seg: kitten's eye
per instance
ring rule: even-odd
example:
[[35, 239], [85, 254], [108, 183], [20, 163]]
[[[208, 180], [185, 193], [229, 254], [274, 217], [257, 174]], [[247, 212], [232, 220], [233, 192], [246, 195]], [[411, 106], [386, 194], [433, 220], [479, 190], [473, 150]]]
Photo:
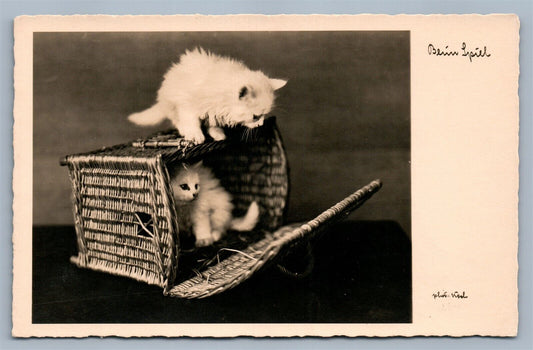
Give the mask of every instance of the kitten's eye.
[[248, 88], [245, 86], [241, 88], [239, 92], [239, 99], [242, 99], [248, 92]]
[[199, 184], [195, 184], [195, 189], [197, 190], [199, 186], [197, 185]]
[[186, 191], [190, 190], [189, 185], [187, 184], [181, 184], [180, 187], [182, 190], [188, 190]]

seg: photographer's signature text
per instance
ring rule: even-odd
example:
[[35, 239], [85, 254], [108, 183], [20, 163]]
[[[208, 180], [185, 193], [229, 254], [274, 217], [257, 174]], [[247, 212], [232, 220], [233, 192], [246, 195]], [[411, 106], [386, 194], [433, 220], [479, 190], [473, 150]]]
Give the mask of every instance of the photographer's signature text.
[[441, 290], [443, 291], [438, 291], [432, 294], [434, 300], [435, 299], [449, 298], [462, 299], [466, 299], [469, 297], [467, 296], [465, 291], [460, 292], [458, 291], [448, 292], [450, 291]]

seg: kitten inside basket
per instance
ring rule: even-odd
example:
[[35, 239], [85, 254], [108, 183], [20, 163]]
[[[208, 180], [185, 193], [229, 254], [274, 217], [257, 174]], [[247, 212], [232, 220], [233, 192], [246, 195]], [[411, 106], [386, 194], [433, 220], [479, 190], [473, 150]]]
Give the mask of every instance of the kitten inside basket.
[[177, 218], [180, 229], [193, 234], [196, 240], [196, 247], [202, 247], [210, 245], [219, 240], [224, 236], [227, 230], [244, 231], [251, 231], [256, 226], [259, 216], [259, 207], [256, 202], [252, 202], [244, 216], [235, 219], [232, 214], [233, 208], [232, 197], [221, 185], [219, 180], [213, 174], [210, 169], [204, 166], [202, 162], [191, 165], [181, 163], [174, 166], [170, 169], [171, 185], [177, 209]]

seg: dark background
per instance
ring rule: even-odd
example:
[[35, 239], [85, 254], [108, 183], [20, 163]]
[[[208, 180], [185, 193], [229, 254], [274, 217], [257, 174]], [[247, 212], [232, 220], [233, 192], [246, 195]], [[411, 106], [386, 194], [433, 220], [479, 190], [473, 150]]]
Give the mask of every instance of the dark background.
[[[410, 45], [408, 32], [141, 32], [133, 33], [34, 33], [33, 163], [34, 170], [32, 319], [34, 323], [135, 322], [310, 322], [380, 322], [411, 322], [411, 300], [410, 97]], [[152, 105], [164, 73], [185, 49], [197, 46], [242, 60], [252, 69], [260, 69], [271, 77], [288, 79], [288, 84], [278, 92], [277, 106], [274, 111], [288, 154], [291, 182], [288, 222], [310, 219], [375, 178], [383, 180], [383, 188], [344, 222], [333, 226], [314, 247], [315, 265], [312, 275], [300, 280], [290, 279], [275, 268], [267, 269], [234, 289], [204, 300], [184, 300], [162, 296], [162, 289], [129, 279], [77, 268], [68, 262], [69, 257], [76, 254], [76, 242], [70, 197], [71, 189], [66, 168], [59, 166], [59, 159], [68, 154], [88, 151], [136, 139], [170, 127], [169, 123], [151, 128], [142, 128], [129, 123], [126, 116]], [[297, 254], [289, 260], [299, 262]]]
[[[70, 226], [44, 226], [34, 228], [33, 292], [32, 313], [32, 323], [318, 323], [412, 323], [411, 252], [410, 242], [397, 223], [389, 221], [350, 221], [337, 222], [313, 248], [314, 266], [311, 274], [301, 279], [296, 279], [283, 274], [274, 266], [255, 273], [253, 277], [230, 290], [204, 299], [183, 299], [163, 296], [161, 288], [130, 279], [79, 268], [67, 262], [69, 257], [77, 253], [74, 228]], [[297, 249], [290, 257], [279, 262], [287, 267], [296, 267], [303, 260]]]
[[307, 220], [375, 178], [381, 178], [385, 187], [351, 217], [368, 220], [392, 220], [398, 222], [408, 235], [410, 230], [410, 49], [408, 32], [184, 32], [120, 33], [34, 33], [34, 126], [34, 198], [33, 225], [73, 224], [70, 197], [71, 190], [67, 170], [59, 165], [59, 159], [68, 154], [87, 151], [128, 141], [168, 128], [171, 124], [162, 124], [153, 128], [142, 128], [127, 122], [127, 115], [153, 105], [164, 73], [185, 49], [199, 46], [216, 53], [240, 59], [252, 69], [259, 69], [272, 77], [288, 79], [288, 84], [278, 92], [277, 107], [271, 113], [277, 116], [291, 166], [291, 190], [288, 221]]

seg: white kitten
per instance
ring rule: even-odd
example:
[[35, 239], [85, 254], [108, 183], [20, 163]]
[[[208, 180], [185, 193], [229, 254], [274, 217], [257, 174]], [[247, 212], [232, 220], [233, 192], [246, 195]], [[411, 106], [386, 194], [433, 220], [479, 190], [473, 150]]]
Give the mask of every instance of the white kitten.
[[219, 181], [208, 168], [199, 163], [189, 166], [182, 164], [171, 170], [171, 184], [177, 208], [179, 228], [191, 229], [196, 238], [196, 246], [207, 246], [220, 239], [228, 229], [239, 231], [251, 231], [257, 223], [259, 215], [259, 209], [256, 202], [252, 202], [245, 216], [238, 218], [232, 218], [233, 207], [231, 195], [221, 186]]
[[263, 124], [264, 115], [271, 111], [275, 99], [274, 91], [286, 85], [286, 80], [268, 78], [263, 72], [250, 70], [241, 62], [228, 58], [215, 55], [198, 48], [182, 55], [179, 62], [173, 65], [164, 76], [164, 80], [158, 92], [157, 103], [147, 110], [133, 114], [128, 117], [131, 122], [140, 125], [155, 125], [168, 117], [184, 138], [192, 140], [197, 143], [202, 143], [205, 139], [201, 129], [201, 122], [206, 120], [209, 135], [216, 140], [223, 140], [225, 136], [221, 126], [233, 126], [239, 124], [254, 128]]

